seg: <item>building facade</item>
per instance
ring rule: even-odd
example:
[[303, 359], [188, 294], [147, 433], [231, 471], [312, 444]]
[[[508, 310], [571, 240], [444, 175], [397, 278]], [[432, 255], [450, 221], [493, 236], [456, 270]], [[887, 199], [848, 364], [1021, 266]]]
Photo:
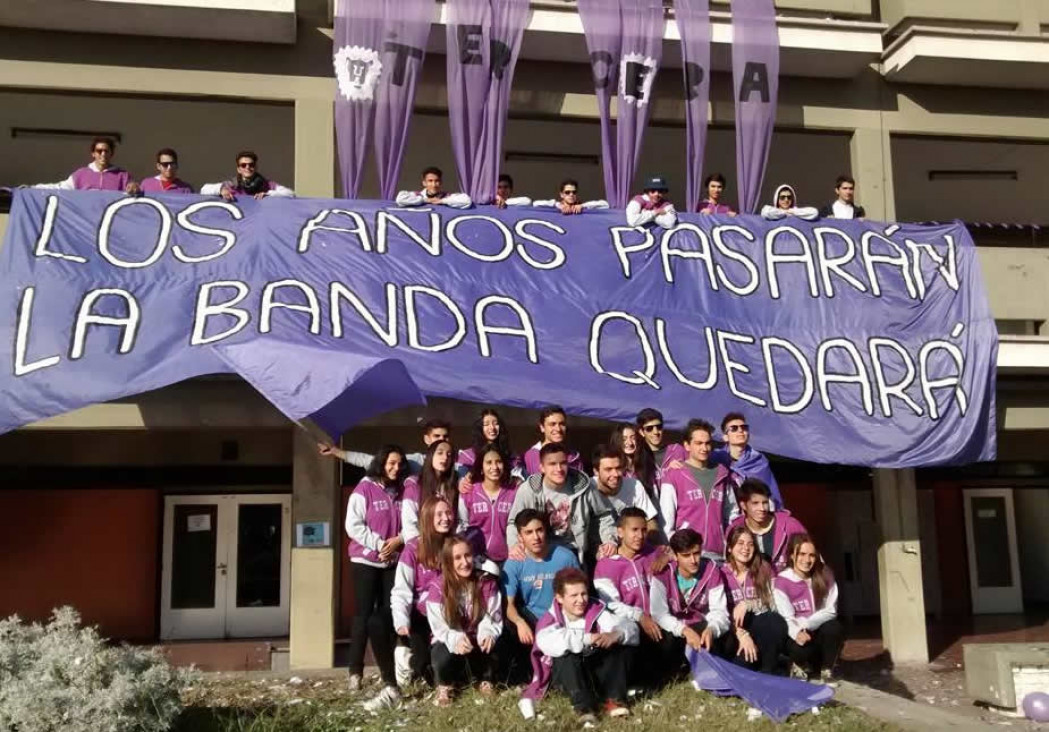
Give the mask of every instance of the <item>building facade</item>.
[[[1049, 179], [1049, 37], [1049, 0], [779, 0], [781, 77], [778, 116], [763, 200], [783, 181], [793, 184], [803, 205], [830, 202], [836, 175], [850, 172], [871, 219], [970, 222], [1000, 336], [998, 363], [999, 457], [995, 463], [938, 470], [868, 470], [779, 461], [774, 464], [788, 503], [826, 546], [841, 582], [846, 614], [880, 616], [883, 640], [897, 662], [928, 660], [927, 618], [1031, 609], [1049, 601], [1049, 463], [1043, 458], [1049, 427], [1049, 252], [1041, 228]], [[316, 443], [238, 379], [201, 378], [115, 403], [95, 405], [0, 437], [1, 613], [40, 619], [55, 605], [73, 604], [110, 636], [148, 642], [185, 638], [284, 638], [294, 667], [329, 667], [349, 629], [351, 602], [341, 514], [354, 474], [317, 454]], [[138, 176], [152, 175], [155, 150], [170, 146], [179, 150], [182, 177], [198, 185], [230, 176], [237, 150], [255, 149], [263, 173], [307, 196], [338, 197], [333, 111], [332, 6], [323, 0], [181, 0], [52, 0], [0, 6], [0, 175], [0, 186], [60, 180], [85, 162], [91, 137], [107, 133], [119, 141], [116, 162]], [[550, 198], [563, 177], [577, 178], [584, 196], [601, 197], [602, 181], [597, 111], [580, 19], [571, 0], [539, 0], [534, 5], [517, 69], [504, 148], [504, 167], [522, 194]], [[639, 175], [659, 174], [683, 194], [684, 113], [678, 31], [669, 10], [664, 49]], [[444, 6], [438, 3], [402, 174], [402, 187], [411, 187], [426, 164], [454, 170], [445, 109]], [[735, 161], [728, 5], [714, 2], [708, 170], [732, 174]], [[392, 440], [416, 446], [419, 410], [403, 410], [352, 430], [343, 444], [366, 451]], [[457, 424], [453, 437], [465, 441], [477, 405], [438, 401], [426, 412]], [[334, 539], [330, 549], [298, 547], [294, 527], [312, 521], [328, 522]], [[507, 410], [516, 449], [534, 442], [534, 412]], [[571, 438], [582, 449], [607, 438], [610, 425], [577, 419]], [[365, 181], [363, 197], [376, 196], [375, 174]]]

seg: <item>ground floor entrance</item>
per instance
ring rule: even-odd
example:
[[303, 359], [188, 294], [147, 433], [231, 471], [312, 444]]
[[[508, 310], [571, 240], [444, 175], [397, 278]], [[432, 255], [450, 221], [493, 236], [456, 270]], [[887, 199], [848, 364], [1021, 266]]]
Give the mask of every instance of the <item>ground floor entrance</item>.
[[228, 494], [224, 495], [165, 495], [161, 587], [160, 638], [165, 639], [242, 638], [284, 636], [289, 629], [291, 497], [287, 495]]

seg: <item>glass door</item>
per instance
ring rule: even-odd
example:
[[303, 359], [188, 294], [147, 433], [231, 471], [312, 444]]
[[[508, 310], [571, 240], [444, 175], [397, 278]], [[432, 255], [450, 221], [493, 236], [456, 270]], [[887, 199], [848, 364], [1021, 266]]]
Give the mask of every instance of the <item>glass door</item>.
[[973, 614], [1018, 613], [1023, 611], [1022, 591], [1019, 567], [1012, 489], [965, 489], [964, 494], [964, 505]]
[[196, 638], [220, 638], [225, 636], [227, 550], [226, 533], [223, 529], [223, 496], [170, 496], [165, 499], [163, 556], [162, 563], [162, 597], [160, 638], [165, 639]]
[[230, 512], [235, 512], [236, 534], [231, 546], [226, 604], [226, 627], [228, 637], [284, 636], [289, 632], [290, 560], [290, 496], [237, 496]]

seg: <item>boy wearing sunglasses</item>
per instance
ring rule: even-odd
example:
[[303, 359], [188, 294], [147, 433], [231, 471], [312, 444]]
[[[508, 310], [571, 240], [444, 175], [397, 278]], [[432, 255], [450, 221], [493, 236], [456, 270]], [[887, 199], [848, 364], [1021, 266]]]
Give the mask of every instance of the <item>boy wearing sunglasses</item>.
[[723, 418], [721, 426], [725, 445], [711, 453], [711, 463], [725, 465], [744, 478], [756, 478], [769, 487], [774, 509], [782, 509], [784, 505], [776, 480], [766, 456], [749, 445], [750, 429], [742, 413], [730, 412]]

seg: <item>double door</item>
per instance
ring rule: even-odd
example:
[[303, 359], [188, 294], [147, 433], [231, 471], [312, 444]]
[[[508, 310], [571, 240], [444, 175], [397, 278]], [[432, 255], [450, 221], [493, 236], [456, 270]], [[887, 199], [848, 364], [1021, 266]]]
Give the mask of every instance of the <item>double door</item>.
[[291, 499], [289, 495], [238, 495], [169, 496], [165, 497], [160, 632], [161, 639], [195, 639], [286, 636], [289, 630]]

